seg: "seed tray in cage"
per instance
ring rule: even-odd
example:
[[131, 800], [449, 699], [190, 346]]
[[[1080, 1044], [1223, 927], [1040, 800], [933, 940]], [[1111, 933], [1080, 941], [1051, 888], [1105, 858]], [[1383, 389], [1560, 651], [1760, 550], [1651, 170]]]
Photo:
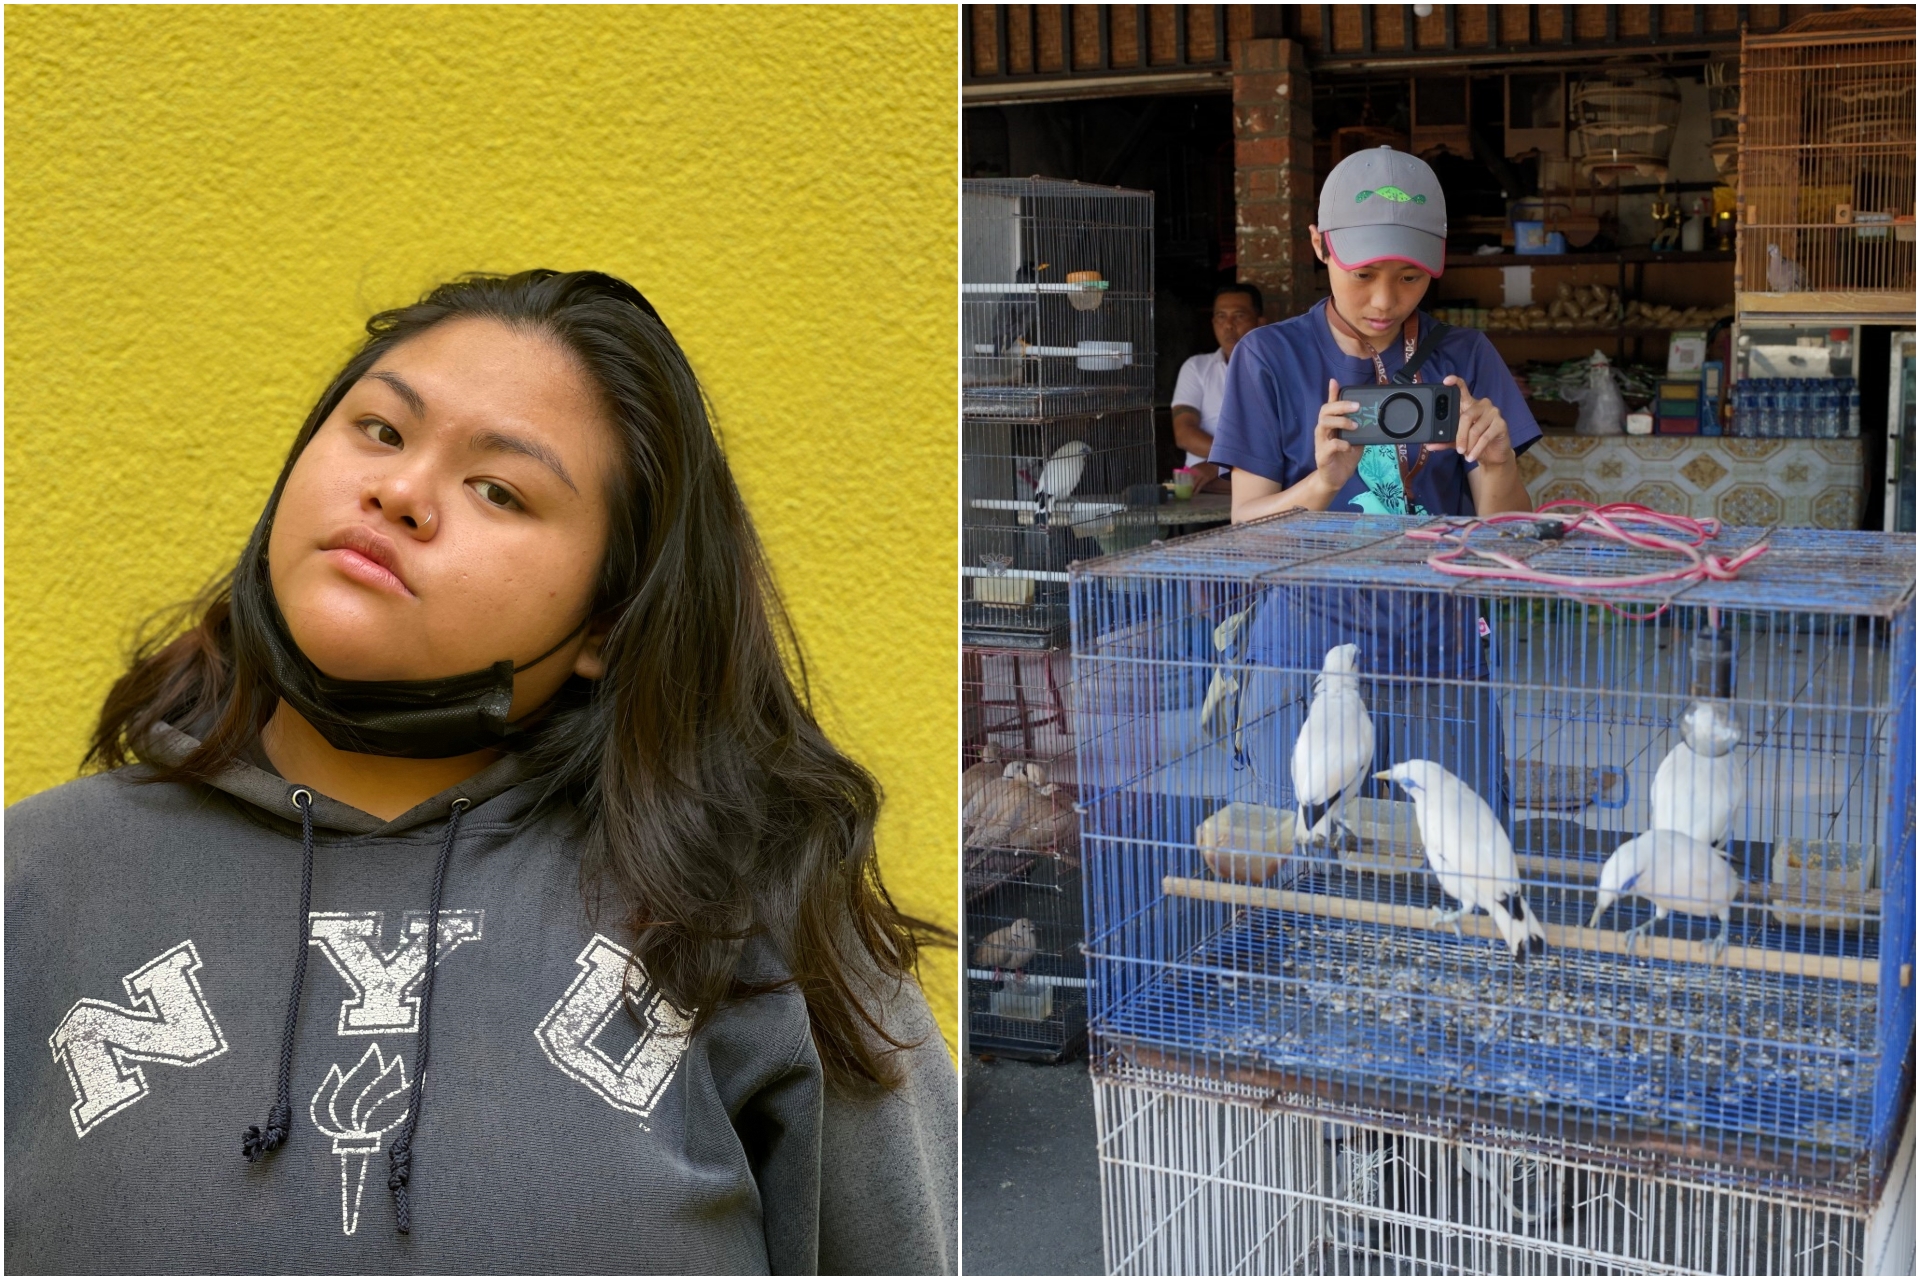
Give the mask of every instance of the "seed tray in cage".
[[[1382, 1104], [1440, 1114], [1485, 1114], [1542, 1134], [1582, 1134], [1587, 1141], [1661, 1143], [1706, 1156], [1742, 1156], [1761, 1168], [1846, 1155], [1864, 1147], [1872, 1121], [1873, 1064], [1848, 1047], [1869, 1040], [1877, 1011], [1871, 990], [1853, 984], [1730, 980], [1725, 970], [1562, 953], [1526, 966], [1463, 962], [1459, 948], [1488, 946], [1286, 912], [1247, 911], [1179, 965], [1169, 966], [1101, 1021], [1101, 1043], [1186, 1057], [1208, 1075], [1238, 1078], [1265, 1071], [1322, 1091], [1359, 1092]], [[1729, 1025], [1765, 1028], [1764, 1042], [1726, 1034]]]
[[1579, 810], [1595, 804], [1608, 805], [1621, 795], [1625, 776], [1617, 769], [1587, 768], [1529, 760], [1509, 762], [1514, 807], [1538, 810]]

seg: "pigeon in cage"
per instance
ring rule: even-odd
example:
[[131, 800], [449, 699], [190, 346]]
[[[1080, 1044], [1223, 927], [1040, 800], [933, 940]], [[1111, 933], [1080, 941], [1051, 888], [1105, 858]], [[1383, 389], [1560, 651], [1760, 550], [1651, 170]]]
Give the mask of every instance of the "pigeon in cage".
[[985, 778], [979, 782], [971, 798], [963, 807], [962, 817], [965, 846], [970, 848], [991, 847], [1003, 843], [1007, 835], [1023, 823], [1037, 785], [1029, 775], [1030, 764], [1014, 760], [1002, 766], [1001, 776]]
[[1006, 776], [1006, 766], [996, 745], [989, 743], [982, 747], [980, 761], [964, 770], [961, 779], [962, 784], [963, 824], [967, 822], [979, 795], [988, 782]]
[[962, 809], [965, 848], [994, 848], [1053, 853], [1070, 867], [1078, 866], [1079, 838], [1078, 816], [1068, 793], [1049, 779], [1045, 766], [1034, 762], [1013, 762], [1005, 766], [1003, 777], [982, 781], [970, 810]]
[[1397, 783], [1412, 799], [1428, 862], [1445, 893], [1463, 905], [1434, 918], [1433, 925], [1448, 924], [1460, 937], [1459, 918], [1477, 908], [1487, 913], [1516, 960], [1524, 961], [1526, 953], [1544, 951], [1545, 933], [1522, 894], [1512, 842], [1490, 807], [1470, 786], [1433, 761], [1407, 760], [1373, 776]]
[[1048, 527], [1056, 502], [1071, 495], [1080, 483], [1086, 462], [1092, 451], [1087, 443], [1078, 439], [1068, 441], [1057, 449], [1036, 477], [1030, 467], [1022, 467], [1019, 472], [1021, 479], [1032, 487], [1036, 527]]
[[1038, 951], [1038, 933], [1032, 919], [1021, 917], [984, 937], [975, 947], [972, 958], [975, 967], [992, 969], [994, 981], [998, 981], [1002, 971], [1011, 971], [1017, 979], [1021, 977], [1026, 967], [1031, 964]]
[[1324, 657], [1322, 674], [1316, 679], [1313, 700], [1293, 748], [1291, 774], [1298, 807], [1298, 827], [1307, 843], [1327, 843], [1331, 824], [1357, 843], [1357, 837], [1339, 816], [1341, 803], [1363, 782], [1373, 759], [1375, 743], [1374, 727], [1359, 689], [1359, 646], [1349, 643], [1332, 647]]
[[1701, 699], [1689, 705], [1681, 720], [1682, 741], [1674, 746], [1657, 769], [1651, 791], [1651, 829], [1681, 832], [1709, 845], [1724, 847], [1731, 831], [1733, 817], [1745, 803], [1745, 762], [1733, 751], [1742, 739], [1739, 727], [1721, 704]]
[[1683, 832], [1656, 829], [1633, 838], [1614, 852], [1602, 868], [1598, 884], [1599, 892], [1589, 926], [1593, 929], [1621, 897], [1638, 896], [1654, 904], [1655, 916], [1625, 934], [1630, 951], [1634, 940], [1670, 914], [1715, 916], [1721, 923], [1720, 931], [1710, 944], [1716, 954], [1724, 954], [1727, 945], [1732, 903], [1741, 891], [1742, 881], [1725, 857], [1715, 848]]
[[1769, 243], [1767, 247], [1767, 261], [1766, 276], [1769, 290], [1775, 292], [1795, 292], [1802, 288], [1803, 274], [1799, 265], [1791, 259], [1785, 258], [1777, 244]]

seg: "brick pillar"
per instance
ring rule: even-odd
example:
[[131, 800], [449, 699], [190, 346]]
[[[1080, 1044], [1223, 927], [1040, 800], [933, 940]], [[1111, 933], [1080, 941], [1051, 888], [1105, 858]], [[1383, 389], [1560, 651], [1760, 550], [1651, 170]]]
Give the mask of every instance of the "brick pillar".
[[1313, 258], [1308, 229], [1317, 215], [1310, 80], [1301, 46], [1286, 39], [1249, 39], [1232, 44], [1238, 278], [1261, 287], [1269, 321], [1302, 313], [1314, 301]]

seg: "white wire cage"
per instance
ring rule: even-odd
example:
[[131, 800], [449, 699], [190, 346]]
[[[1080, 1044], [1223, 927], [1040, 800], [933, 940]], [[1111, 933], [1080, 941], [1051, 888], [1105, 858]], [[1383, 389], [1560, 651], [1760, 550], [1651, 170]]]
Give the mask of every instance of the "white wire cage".
[[966, 646], [963, 651], [962, 844], [969, 1042], [973, 1050], [1056, 1062], [1078, 1051], [1085, 1035], [1084, 927], [1077, 778], [1070, 717], [1072, 697], [1070, 656], [1064, 651]]
[[[1737, 579], [1672, 588], [1653, 610], [1570, 599], [1554, 588], [1448, 579], [1425, 563], [1435, 545], [1407, 537], [1427, 520], [1298, 512], [1084, 563], [1074, 570], [1075, 718], [1088, 892], [1090, 1031], [1095, 1059], [1179, 1074], [1199, 1090], [1248, 1086], [1315, 1097], [1331, 1110], [1497, 1124], [1575, 1160], [1657, 1150], [1676, 1174], [1737, 1172], [1751, 1187], [1872, 1196], [1911, 1093], [1913, 1010], [1914, 563], [1912, 538], [1783, 529]], [[1321, 657], [1357, 640], [1356, 685], [1373, 731], [1352, 790], [1332, 801], [1302, 793], [1297, 750], [1326, 678]], [[1711, 884], [1677, 894], [1608, 870], [1622, 850], [1672, 826], [1661, 771], [1697, 754], [1699, 800], [1722, 829], [1696, 838]], [[1546, 572], [1614, 576], [1655, 559], [1594, 538], [1523, 536], [1485, 527], [1474, 533]], [[1434, 761], [1475, 798], [1472, 830], [1433, 843], [1413, 790], [1376, 775], [1415, 758]], [[1499, 842], [1511, 848], [1510, 921], [1530, 916], [1539, 931], [1519, 944], [1483, 900], [1461, 917], [1476, 870], [1441, 874], [1446, 857], [1480, 856]], [[1685, 725], [1700, 704], [1738, 728], [1736, 746], [1694, 753]], [[1761, 540], [1763, 530], [1720, 529], [1713, 550], [1730, 555]]]
[[1152, 410], [1140, 408], [1040, 419], [965, 416], [962, 428], [962, 625], [966, 642], [989, 646], [1064, 647], [1068, 627], [1067, 570], [1071, 562], [1145, 543], [1164, 534], [1158, 519], [1163, 491], [1157, 483]]
[[963, 183], [961, 364], [964, 408], [968, 414], [1031, 417], [1088, 413], [1151, 403], [1155, 383], [1152, 315], [1153, 193], [1041, 178], [968, 180]]
[[1108, 1274], [1285, 1275], [1911, 1275], [1913, 1259], [1911, 1188], [1900, 1188], [1877, 1204], [1755, 1191], [1720, 1181], [1675, 1176], [1652, 1153], [1601, 1163], [1540, 1151], [1527, 1134], [1486, 1127], [1409, 1127], [1402, 1118], [1318, 1115], [1309, 1097], [1275, 1095], [1248, 1088], [1197, 1095], [1181, 1077], [1123, 1068], [1121, 1074], [1095, 1073], [1094, 1090], [1102, 1187], [1103, 1243]]

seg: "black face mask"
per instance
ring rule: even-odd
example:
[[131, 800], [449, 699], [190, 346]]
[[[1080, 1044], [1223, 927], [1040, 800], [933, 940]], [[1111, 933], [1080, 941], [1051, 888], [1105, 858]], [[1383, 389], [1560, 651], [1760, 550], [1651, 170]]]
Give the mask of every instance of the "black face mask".
[[586, 621], [547, 652], [517, 667], [509, 658], [465, 674], [423, 680], [347, 681], [326, 676], [299, 650], [266, 584], [257, 584], [249, 608], [235, 609], [236, 626], [258, 619], [258, 626], [249, 626], [267, 658], [267, 673], [277, 693], [309, 722], [336, 749], [358, 753], [418, 759], [448, 758], [491, 748], [514, 750], [525, 745], [525, 734], [507, 721], [514, 694], [514, 675], [544, 661], [580, 634]]

